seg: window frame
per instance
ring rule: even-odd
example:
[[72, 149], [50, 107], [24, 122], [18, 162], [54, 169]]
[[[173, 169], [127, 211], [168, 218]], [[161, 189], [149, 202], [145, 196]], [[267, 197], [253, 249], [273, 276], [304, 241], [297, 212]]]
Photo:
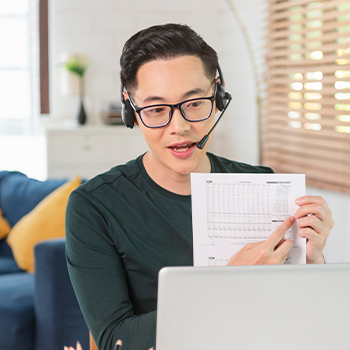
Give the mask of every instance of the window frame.
[[49, 75], [49, 40], [48, 17], [48, 0], [39, 0], [39, 35], [40, 57], [40, 114], [50, 114], [50, 103], [49, 96], [50, 92]]

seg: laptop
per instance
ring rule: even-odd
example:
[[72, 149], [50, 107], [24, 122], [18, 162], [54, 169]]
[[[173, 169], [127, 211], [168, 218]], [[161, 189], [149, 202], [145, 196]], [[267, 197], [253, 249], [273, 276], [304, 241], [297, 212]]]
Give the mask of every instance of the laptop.
[[350, 264], [329, 264], [321, 265], [244, 266], [228, 267], [164, 267], [159, 274], [157, 320], [156, 350], [313, 350], [350, 349]]

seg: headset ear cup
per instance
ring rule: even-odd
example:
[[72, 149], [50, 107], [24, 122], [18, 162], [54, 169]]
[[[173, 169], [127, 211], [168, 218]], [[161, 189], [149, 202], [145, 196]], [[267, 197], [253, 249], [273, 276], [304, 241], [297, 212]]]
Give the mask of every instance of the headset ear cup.
[[216, 83], [217, 85], [216, 98], [215, 96], [216, 103], [216, 107], [221, 111], [224, 109], [225, 105], [225, 91], [223, 87], [220, 83]]
[[135, 113], [130, 103], [129, 99], [128, 99], [124, 101], [121, 113], [124, 124], [129, 128], [133, 128], [135, 120]]

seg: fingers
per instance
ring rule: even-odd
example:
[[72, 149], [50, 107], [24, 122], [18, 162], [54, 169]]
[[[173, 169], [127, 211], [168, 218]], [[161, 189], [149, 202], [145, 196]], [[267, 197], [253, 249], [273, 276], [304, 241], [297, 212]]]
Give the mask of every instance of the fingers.
[[284, 238], [285, 233], [289, 230], [294, 223], [296, 219], [292, 216], [290, 216], [278, 227], [266, 241], [267, 245], [268, 243], [273, 250], [272, 258], [275, 264], [283, 264], [287, 258], [289, 252], [293, 246], [293, 242]]
[[294, 215], [298, 220], [299, 233], [300, 237], [307, 239], [307, 263], [323, 263], [324, 259], [322, 253], [324, 247], [327, 239], [334, 224], [332, 217], [332, 213], [324, 199], [322, 197], [314, 196], [304, 196], [296, 199], [296, 204], [300, 206]]
[[274, 249], [278, 244], [282, 239], [283, 239], [285, 234], [291, 227], [294, 224], [295, 220], [295, 219], [292, 215], [285, 220], [283, 222], [270, 236], [266, 241], [267, 244], [272, 246]]
[[323, 242], [322, 246], [324, 247], [326, 240], [328, 237], [330, 233], [330, 228], [329, 228], [320, 220], [316, 217], [316, 216], [312, 215], [299, 219], [298, 221], [299, 233], [300, 237], [305, 238], [312, 241], [318, 241]]
[[306, 259], [307, 263], [324, 263], [324, 258], [322, 253], [326, 243], [327, 237], [317, 233], [311, 228], [310, 227], [306, 227], [299, 230], [299, 233], [300, 237], [304, 238], [307, 240], [306, 249]]
[[322, 251], [326, 243], [326, 237], [324, 237], [320, 234], [316, 233], [312, 228], [308, 227], [299, 230], [299, 233], [300, 237], [307, 239], [307, 245], [311, 245], [312, 246], [319, 251]]
[[332, 217], [332, 213], [324, 199], [322, 197], [314, 196], [304, 196], [296, 199], [296, 204], [300, 206], [294, 215], [295, 218], [298, 219], [306, 216], [311, 214], [315, 216], [324, 223], [324, 224], [329, 230], [333, 227], [334, 223]]
[[320, 204], [325, 201], [324, 200], [321, 196], [315, 196], [305, 195], [307, 196], [303, 196], [296, 199], [295, 201], [298, 206], [315, 203], [319, 203]]
[[324, 225], [321, 220], [314, 215], [310, 215], [310, 216], [303, 217], [298, 220], [298, 226], [300, 229], [305, 228], [310, 228], [310, 227], [315, 231], [320, 234], [325, 233], [326, 229]]
[[274, 247], [274, 250], [278, 249], [280, 246], [285, 240], [284, 236], [279, 243]]
[[231, 257], [227, 265], [229, 266], [234, 265], [248, 265], [281, 264], [286, 260], [289, 252], [293, 245], [292, 241], [283, 239], [285, 234], [295, 221], [295, 217], [288, 217], [270, 236], [266, 241], [262, 241], [250, 243], [247, 244]]
[[332, 214], [329, 208], [324, 205], [320, 205], [315, 203], [311, 204], [309, 204], [301, 206], [296, 211], [293, 216], [297, 219], [310, 215], [314, 215], [320, 219], [322, 221], [326, 222], [331, 219]]
[[280, 263], [280, 264], [284, 264], [288, 257], [288, 253], [283, 256], [282, 257]]
[[332, 213], [328, 206], [322, 197], [312, 196], [305, 196], [296, 200], [296, 203], [300, 203], [300, 206], [294, 215], [298, 219], [298, 225], [300, 229], [305, 228], [311, 228], [317, 233], [328, 237], [330, 231], [334, 224], [332, 217]]
[[[81, 345], [79, 341], [77, 341], [76, 348], [76, 350], [83, 350]], [[66, 347], [68, 346], [64, 346], [64, 350], [75, 350], [72, 346]]]
[[277, 254], [283, 258], [284, 257], [286, 258], [282, 261], [284, 262], [286, 259], [290, 250], [291, 250], [293, 246], [293, 242], [290, 240], [283, 240], [283, 242], [277, 246], [275, 250], [276, 254]]

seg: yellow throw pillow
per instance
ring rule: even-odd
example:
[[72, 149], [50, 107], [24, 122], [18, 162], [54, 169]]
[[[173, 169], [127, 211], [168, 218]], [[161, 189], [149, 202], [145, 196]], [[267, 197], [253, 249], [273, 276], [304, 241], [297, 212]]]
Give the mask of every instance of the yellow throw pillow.
[[26, 270], [30, 272], [34, 272], [34, 246], [41, 241], [65, 236], [65, 213], [69, 195], [76, 188], [81, 184], [81, 178], [77, 176], [55, 190], [46, 197], [30, 212], [19, 220], [13, 228], [8, 236], [7, 241], [11, 248], [17, 264], [21, 269]]
[[1, 209], [0, 210], [0, 239], [4, 239], [9, 233], [11, 229], [11, 228], [8, 222], [3, 216]]

